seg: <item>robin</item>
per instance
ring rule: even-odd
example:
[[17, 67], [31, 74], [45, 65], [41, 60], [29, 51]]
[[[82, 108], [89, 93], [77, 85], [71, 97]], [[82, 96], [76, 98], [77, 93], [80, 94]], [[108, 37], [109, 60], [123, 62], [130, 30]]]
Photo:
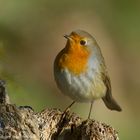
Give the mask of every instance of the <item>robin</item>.
[[75, 102], [90, 102], [91, 104], [89, 113], [88, 118], [90, 118], [92, 107], [94, 100], [98, 99], [102, 99], [104, 102], [107, 108], [111, 110], [121, 111], [122, 109], [121, 108], [112, 96], [111, 89], [111, 84], [109, 76], [106, 67], [105, 62], [100, 49], [99, 46], [94, 38], [88, 32], [81, 30], [75, 30], [69, 35], [64, 35], [64, 36], [67, 40], [67, 42], [65, 48], [61, 50], [58, 54], [55, 59], [54, 66], [54, 74], [55, 80], [59, 89], [60, 89], [62, 93], [70, 97], [73, 101], [72, 103], [67, 109], [71, 107]]

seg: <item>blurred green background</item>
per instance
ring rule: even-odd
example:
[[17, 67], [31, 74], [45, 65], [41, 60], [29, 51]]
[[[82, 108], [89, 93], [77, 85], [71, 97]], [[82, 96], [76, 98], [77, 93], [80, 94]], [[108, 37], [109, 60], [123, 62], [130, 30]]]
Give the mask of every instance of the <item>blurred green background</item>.
[[[0, 77], [7, 81], [7, 87], [12, 103], [19, 105], [31, 105], [36, 111], [40, 111], [46, 107], [51, 108], [56, 108], [65, 109], [72, 101], [60, 93], [55, 84], [53, 74], [53, 62], [56, 55], [65, 45], [66, 41], [63, 37], [64, 34], [69, 34], [72, 30], [79, 29], [86, 30], [94, 36], [99, 44], [104, 55], [112, 83], [113, 94], [124, 110], [120, 113], [111, 111], [106, 108], [101, 100], [95, 102], [92, 113], [92, 117], [100, 121], [108, 123], [112, 126], [119, 132], [119, 136], [121, 140], [138, 140], [140, 136], [140, 92], [140, 74], [139, 76], [140, 68], [140, 1], [136, 0], [131, 1], [129, 0], [89, 0], [85, 1], [77, 0], [72, 0], [68, 1], [64, 0], [59, 1], [49, 0], [25, 0], [21, 1], [17, 0], [0, 0]], [[72, 107], [72, 110], [81, 116], [82, 118], [86, 119], [88, 114], [89, 104], [82, 104], [78, 103]]]

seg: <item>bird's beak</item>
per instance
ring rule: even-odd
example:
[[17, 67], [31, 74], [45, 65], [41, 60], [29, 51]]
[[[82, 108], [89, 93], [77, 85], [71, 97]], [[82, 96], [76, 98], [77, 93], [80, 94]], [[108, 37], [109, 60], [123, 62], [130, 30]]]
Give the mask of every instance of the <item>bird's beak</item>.
[[70, 39], [72, 38], [68, 35], [64, 35], [64, 36], [66, 39]]

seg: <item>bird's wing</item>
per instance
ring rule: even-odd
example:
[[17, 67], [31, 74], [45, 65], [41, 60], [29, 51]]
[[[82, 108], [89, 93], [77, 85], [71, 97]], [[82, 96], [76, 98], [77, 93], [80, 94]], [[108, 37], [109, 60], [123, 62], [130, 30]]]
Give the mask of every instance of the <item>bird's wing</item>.
[[107, 73], [106, 71], [106, 73], [102, 73], [102, 78], [104, 83], [106, 87], [106, 93], [104, 97], [102, 98], [105, 104], [108, 108], [112, 110], [121, 111], [122, 109], [121, 108], [112, 96], [111, 85], [110, 79]]

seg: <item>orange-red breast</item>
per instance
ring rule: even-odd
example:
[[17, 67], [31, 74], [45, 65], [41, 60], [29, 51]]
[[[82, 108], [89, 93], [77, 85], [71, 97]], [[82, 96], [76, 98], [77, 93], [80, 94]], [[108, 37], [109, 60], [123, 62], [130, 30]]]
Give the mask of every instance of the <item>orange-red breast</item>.
[[94, 100], [102, 98], [105, 104], [108, 108], [112, 110], [121, 111], [121, 108], [112, 96], [110, 79], [107, 72], [103, 56], [99, 47], [99, 46], [96, 41], [90, 34], [85, 31], [79, 30], [74, 30], [70, 35], [66, 35], [63, 37], [67, 38], [67, 42], [65, 48], [61, 50], [61, 51], [57, 56], [54, 63], [54, 76], [58, 87], [61, 91], [64, 94], [70, 97], [73, 101], [71, 105], [75, 102], [90, 102], [91, 104], [90, 110], [88, 118], [90, 118], [91, 108], [92, 110], [92, 105]]

